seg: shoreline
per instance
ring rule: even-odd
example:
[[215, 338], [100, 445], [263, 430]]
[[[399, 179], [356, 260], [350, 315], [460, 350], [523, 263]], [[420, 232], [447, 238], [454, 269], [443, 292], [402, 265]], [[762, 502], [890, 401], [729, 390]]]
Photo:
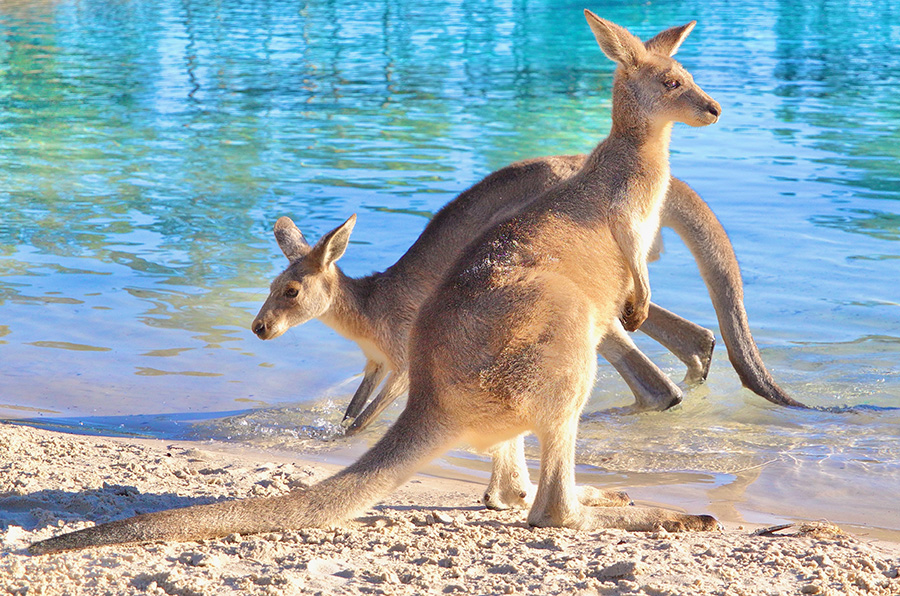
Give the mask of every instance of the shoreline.
[[762, 594], [777, 593], [840, 594], [900, 594], [900, 543], [853, 535], [828, 524], [798, 524], [771, 535], [754, 536], [755, 525], [725, 521], [721, 532], [681, 534], [529, 528], [521, 511], [489, 512], [478, 503], [484, 484], [476, 479], [446, 478], [440, 465], [427, 468], [359, 519], [344, 524], [338, 529], [311, 529], [205, 541], [102, 548], [31, 558], [22, 550], [34, 540], [137, 513], [231, 498], [272, 496], [319, 481], [342, 466], [320, 461], [322, 457], [270, 452], [229, 444], [74, 435], [0, 422], [0, 594], [341, 594], [500, 593], [579, 594]]

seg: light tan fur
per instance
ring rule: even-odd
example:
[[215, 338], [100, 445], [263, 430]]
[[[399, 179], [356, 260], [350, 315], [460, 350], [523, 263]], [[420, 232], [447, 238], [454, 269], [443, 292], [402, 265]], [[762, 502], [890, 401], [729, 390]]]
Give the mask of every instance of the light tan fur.
[[[584, 529], [612, 527], [634, 530], [713, 529], [715, 519], [641, 507], [590, 508], [579, 502], [574, 480], [574, 445], [579, 415], [593, 384], [596, 365], [595, 350], [614, 327], [630, 293], [634, 292], [634, 321], [639, 318], [646, 292], [635, 291], [633, 281], [645, 256], [624, 254], [635, 246], [642, 251], [655, 214], [669, 178], [666, 158], [668, 128], [674, 119], [701, 126], [716, 121], [719, 108], [669, 57], [693, 24], [665, 32], [644, 46], [627, 31], [584, 11], [603, 50], [620, 63], [614, 82], [613, 133], [592, 152], [579, 172], [542, 195], [521, 212], [494, 227], [469, 247], [418, 313], [410, 336], [409, 397], [406, 407], [382, 439], [353, 465], [315, 486], [272, 499], [234, 501], [149, 514], [76, 532], [31, 545], [31, 553], [43, 553], [95, 545], [165, 539], [178, 540], [334, 524], [363, 510], [411, 475], [419, 466], [462, 440], [485, 450], [530, 430], [541, 442], [541, 480], [527, 521], [534, 526], [559, 526]], [[318, 267], [338, 257], [342, 247], [321, 242], [309, 251]], [[657, 90], [671, 76], [679, 76], [685, 89], [674, 95]], [[615, 227], [631, 226], [623, 252]], [[337, 239], [350, 231], [341, 227], [334, 233]]]

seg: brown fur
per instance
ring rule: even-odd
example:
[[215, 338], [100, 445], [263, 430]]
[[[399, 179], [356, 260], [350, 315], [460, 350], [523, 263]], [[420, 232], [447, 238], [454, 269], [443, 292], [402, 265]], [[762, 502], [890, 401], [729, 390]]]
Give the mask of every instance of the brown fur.
[[[407, 406], [383, 438], [355, 464], [318, 485], [273, 499], [235, 501], [149, 514], [72, 533], [32, 545], [31, 552], [43, 553], [95, 545], [165, 539], [188, 539], [337, 523], [362, 510], [411, 475], [420, 465], [463, 439], [485, 449], [531, 430], [541, 441], [541, 479], [528, 520], [532, 525], [583, 528], [615, 527], [633, 530], [714, 529], [715, 519], [641, 507], [591, 508], [579, 502], [574, 483], [574, 444], [579, 414], [594, 382], [595, 349], [615, 325], [641, 268], [650, 246], [645, 233], [657, 234], [651, 221], [669, 178], [659, 134], [668, 134], [656, 121], [679, 119], [694, 123], [709, 123], [714, 103], [691, 82], [687, 91], [697, 96], [682, 102], [643, 97], [624, 112], [613, 105], [614, 118], [632, 118], [596, 148], [578, 173], [548, 191], [515, 216], [493, 227], [468, 249], [418, 313], [410, 338], [410, 388]], [[669, 31], [649, 42], [649, 52], [632, 35], [586, 11], [586, 15], [603, 49], [620, 63], [620, 69], [634, 69], [627, 81], [617, 72], [615, 86], [631, 85], [634, 92], [660, 84], [657, 69], [669, 59], [658, 51], [672, 54], [691, 26]], [[320, 243], [306, 254], [316, 256], [315, 267], [328, 267], [343, 250], [341, 238], [349, 229], [334, 232], [335, 243]], [[632, 302], [639, 319], [646, 292], [636, 291]], [[603, 46], [612, 41], [629, 50], [631, 58]], [[648, 121], [650, 137], [640, 135], [640, 126]]]

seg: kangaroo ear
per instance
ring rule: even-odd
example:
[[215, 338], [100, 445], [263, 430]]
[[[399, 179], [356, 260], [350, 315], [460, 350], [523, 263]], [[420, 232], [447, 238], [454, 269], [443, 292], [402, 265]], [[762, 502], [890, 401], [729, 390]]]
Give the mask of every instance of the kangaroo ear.
[[647, 50], [669, 56], [674, 56], [680, 46], [696, 25], [697, 21], [692, 21], [682, 26], [675, 27], [662, 31], [644, 44]]
[[309, 253], [306, 260], [310, 265], [318, 270], [322, 270], [336, 261], [343, 255], [347, 247], [351, 233], [356, 221], [356, 213], [342, 224], [322, 237], [316, 244]]
[[277, 243], [288, 260], [292, 262], [305, 256], [310, 252], [311, 248], [305, 239], [302, 233], [289, 217], [283, 216], [276, 221], [274, 228], [274, 233]]
[[635, 67], [646, 53], [646, 49], [639, 39], [624, 28], [606, 20], [600, 18], [585, 8], [584, 12], [588, 23], [601, 49], [607, 57], [625, 67]]

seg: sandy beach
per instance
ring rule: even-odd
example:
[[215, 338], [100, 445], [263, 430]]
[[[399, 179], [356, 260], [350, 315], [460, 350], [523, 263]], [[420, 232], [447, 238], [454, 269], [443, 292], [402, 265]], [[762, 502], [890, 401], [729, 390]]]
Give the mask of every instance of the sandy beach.
[[823, 522], [803, 524], [760, 536], [758, 527], [727, 525], [719, 532], [693, 534], [635, 533], [613, 530], [590, 532], [528, 528], [523, 511], [491, 512], [479, 505], [480, 484], [419, 475], [362, 517], [339, 528], [302, 530], [254, 536], [231, 536], [218, 540], [104, 548], [40, 557], [29, 556], [24, 550], [32, 541], [137, 513], [209, 502], [217, 499], [273, 495], [312, 484], [334, 471], [335, 467], [291, 457], [248, 451], [236, 445], [80, 436], [0, 423], [0, 594], [143, 594], [166, 595], [275, 594], [598, 594], [611, 595], [900, 594], [900, 544], [853, 536]]

